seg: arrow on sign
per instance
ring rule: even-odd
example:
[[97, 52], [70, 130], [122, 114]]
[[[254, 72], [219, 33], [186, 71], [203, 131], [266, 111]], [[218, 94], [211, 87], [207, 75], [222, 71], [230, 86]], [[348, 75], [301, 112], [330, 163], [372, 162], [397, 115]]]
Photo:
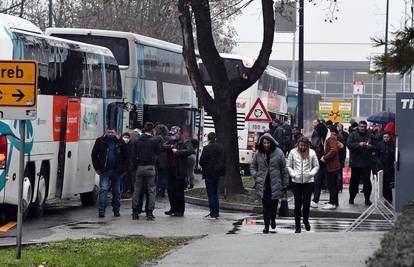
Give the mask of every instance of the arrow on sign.
[[22, 99], [23, 99], [25, 95], [24, 94], [20, 89], [19, 89], [16, 90], [20, 93], [18, 94], [12, 94], [12, 97], [17, 97], [19, 98], [15, 101], [18, 102]]

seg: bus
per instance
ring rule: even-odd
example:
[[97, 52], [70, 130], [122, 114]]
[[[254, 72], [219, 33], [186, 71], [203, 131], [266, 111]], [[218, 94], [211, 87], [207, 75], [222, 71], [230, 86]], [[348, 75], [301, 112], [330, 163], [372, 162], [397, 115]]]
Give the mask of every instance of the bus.
[[158, 122], [170, 126], [176, 125], [181, 126], [186, 136], [195, 136], [195, 117], [198, 106], [196, 95], [189, 80], [182, 53], [182, 47], [178, 45], [133, 33], [127, 32], [89, 29], [66, 28], [47, 28], [45, 34], [47, 35], [108, 47], [113, 53], [118, 62], [121, 73], [123, 89], [123, 97], [127, 103], [133, 103], [131, 111], [124, 119], [125, 123], [124, 131], [141, 127], [144, 121]]
[[[246, 122], [245, 118], [257, 99], [260, 98], [271, 117], [284, 121], [287, 116], [287, 77], [285, 73], [280, 70], [268, 65], [265, 71], [257, 82], [239, 95], [236, 101], [237, 109], [237, 121], [239, 152], [239, 160], [241, 169], [248, 175], [255, 148], [256, 143], [259, 137], [263, 132], [263, 128], [258, 131], [252, 128], [254, 124], [250, 122]], [[245, 70], [253, 66], [254, 61], [250, 58], [238, 55], [228, 54], [220, 54], [224, 61], [229, 79], [240, 77]], [[204, 112], [201, 125], [202, 144], [207, 144], [207, 136], [209, 132], [215, 131], [212, 117], [206, 112]], [[199, 63], [201, 72], [206, 88], [212, 97], [214, 96], [208, 72], [204, 70], [202, 63]]]
[[27, 21], [17, 17], [0, 14], [0, 37], [1, 43], [0, 60], [35, 60], [38, 64], [38, 99], [37, 120], [27, 121], [26, 144], [24, 151], [20, 151], [19, 121], [15, 120], [0, 120], [0, 197], [1, 215], [6, 217], [10, 213], [15, 213], [18, 200], [19, 154], [24, 153], [25, 159], [23, 205], [26, 214], [30, 213], [35, 216], [41, 216], [44, 208], [45, 202], [70, 198], [79, 194], [83, 205], [93, 205], [97, 197], [98, 188], [95, 172], [92, 165], [91, 152], [95, 139], [102, 135], [108, 126], [119, 128], [119, 117], [113, 107], [122, 102], [122, 93], [121, 78], [117, 62], [111, 51], [103, 47], [71, 41], [43, 35], [39, 28]]
[[[313, 126], [312, 122], [318, 118], [318, 104], [321, 99], [321, 94], [319, 90], [304, 88], [304, 112], [303, 110], [304, 117], [303, 134], [309, 138], [313, 131]], [[288, 94], [287, 99], [288, 109], [288, 113], [292, 115], [291, 122], [292, 125], [297, 125], [298, 103], [298, 83], [289, 81], [288, 84]]]

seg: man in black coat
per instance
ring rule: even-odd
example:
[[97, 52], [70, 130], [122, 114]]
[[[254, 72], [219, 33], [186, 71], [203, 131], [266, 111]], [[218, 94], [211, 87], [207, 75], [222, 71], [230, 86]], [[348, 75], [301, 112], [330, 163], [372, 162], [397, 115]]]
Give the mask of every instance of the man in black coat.
[[115, 218], [120, 216], [119, 210], [120, 208], [120, 182], [122, 174], [126, 168], [125, 164], [128, 162], [125, 151], [122, 150], [121, 144], [116, 135], [116, 130], [113, 128], [108, 128], [104, 136], [100, 137], [96, 140], [91, 154], [93, 166], [96, 172], [100, 177], [99, 206], [99, 217], [104, 217], [107, 204], [107, 195], [110, 184], [112, 188], [112, 207]]
[[383, 178], [383, 195], [386, 200], [390, 203], [392, 203], [392, 184], [394, 181], [395, 173], [394, 169], [395, 155], [395, 144], [391, 138], [391, 134], [385, 132], [383, 135], [383, 140], [377, 144], [376, 149], [376, 161], [378, 170], [383, 170], [384, 173]]
[[354, 200], [358, 192], [359, 182], [361, 178], [364, 184], [363, 188], [365, 199], [365, 205], [371, 205], [370, 197], [372, 189], [372, 185], [370, 179], [370, 174], [372, 166], [373, 153], [375, 149], [374, 139], [371, 133], [367, 130], [367, 121], [360, 121], [358, 125], [358, 129], [349, 134], [347, 145], [350, 151], [350, 162], [351, 172], [350, 189], [350, 194], [349, 203], [354, 205]]
[[181, 217], [184, 215], [185, 207], [184, 193], [185, 187], [185, 180], [187, 176], [188, 162], [188, 156], [195, 153], [195, 152], [190, 140], [184, 139], [182, 136], [181, 129], [177, 126], [173, 126], [170, 131], [171, 136], [168, 142], [163, 147], [167, 152], [169, 164], [168, 187], [168, 193], [170, 205], [170, 210], [165, 212], [166, 215]]
[[225, 174], [225, 155], [223, 145], [216, 142], [216, 135], [214, 132], [210, 132], [208, 135], [209, 144], [203, 148], [203, 152], [200, 159], [200, 165], [202, 168], [202, 176], [205, 181], [209, 203], [210, 213], [205, 217], [215, 218], [219, 218], [219, 211], [218, 188], [219, 181]]

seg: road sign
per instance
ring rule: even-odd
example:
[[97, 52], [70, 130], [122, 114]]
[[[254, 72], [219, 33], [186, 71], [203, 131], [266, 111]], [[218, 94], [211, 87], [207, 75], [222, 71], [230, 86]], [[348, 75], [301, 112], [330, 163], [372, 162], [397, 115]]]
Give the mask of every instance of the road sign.
[[364, 82], [360, 81], [355, 81], [353, 84], [353, 94], [356, 95], [363, 95], [364, 93], [364, 91], [365, 87]]
[[272, 121], [270, 116], [259, 97], [256, 101], [250, 110], [248, 114], [245, 119], [245, 121], [252, 122], [270, 122]]
[[333, 122], [348, 123], [349, 123], [352, 117], [352, 102], [344, 101], [321, 101], [323, 100], [319, 101], [319, 109], [318, 113], [319, 115], [319, 119], [330, 120]]
[[37, 61], [0, 61], [0, 119], [32, 120], [36, 119], [37, 113]]

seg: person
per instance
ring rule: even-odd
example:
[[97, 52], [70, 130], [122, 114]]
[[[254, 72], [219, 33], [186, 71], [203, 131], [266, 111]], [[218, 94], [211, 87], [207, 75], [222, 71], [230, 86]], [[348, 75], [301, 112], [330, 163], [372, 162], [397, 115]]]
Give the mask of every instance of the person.
[[372, 165], [372, 161], [374, 149], [373, 139], [371, 135], [367, 130], [367, 121], [360, 121], [357, 130], [353, 131], [349, 136], [348, 141], [348, 148], [350, 151], [350, 158], [351, 176], [349, 192], [350, 194], [349, 203], [354, 205], [354, 200], [358, 192], [359, 182], [362, 179], [364, 186], [365, 205], [371, 205], [370, 197], [372, 189], [370, 178], [370, 174]]
[[[188, 189], [190, 189], [194, 188], [194, 181], [195, 177], [194, 176], [194, 172], [196, 165], [196, 154], [191, 154], [188, 158], [188, 166], [187, 164], [188, 169], [187, 170], [188, 172], [186, 180], [186, 183], [188, 187]], [[191, 140], [190, 140], [194, 149], [195, 149], [198, 147], [199, 143], [197, 139], [191, 138]]]
[[319, 163], [319, 169], [316, 176], [314, 178], [314, 187], [313, 198], [311, 202], [311, 208], [318, 208], [320, 197], [321, 191], [324, 184], [327, 179], [326, 164], [325, 162], [321, 161], [322, 156], [325, 154], [325, 150], [324, 145], [328, 132], [327, 128], [323, 122], [319, 122], [315, 127], [314, 131], [315, 135], [311, 138], [313, 138], [312, 148], [315, 150]]
[[141, 192], [143, 187], [146, 186], [148, 194], [148, 208], [146, 211], [147, 220], [153, 220], [154, 218], [153, 211], [155, 207], [156, 187], [155, 177], [156, 175], [156, 161], [160, 151], [159, 142], [153, 137], [152, 133], [155, 125], [151, 122], [146, 122], [143, 129], [144, 133], [138, 138], [134, 144], [135, 156], [135, 160], [137, 167], [136, 174], [136, 178], [134, 186], [134, 192], [132, 200], [132, 219], [135, 220], [139, 219], [139, 213], [138, 204]]
[[[291, 150], [288, 156], [287, 168], [290, 176], [292, 179], [292, 187], [294, 195], [294, 199], [295, 207], [294, 211], [295, 221], [295, 233], [301, 233], [301, 228], [300, 223], [301, 217], [301, 213], [303, 213], [303, 221], [306, 231], [310, 231], [309, 216], [311, 198], [314, 186], [314, 177], [317, 173], [319, 169], [318, 159], [314, 150], [310, 148], [310, 143], [307, 137], [301, 137], [298, 141], [295, 148]], [[303, 206], [303, 212], [301, 211]]]
[[344, 132], [344, 128], [343, 124], [339, 123], [338, 122], [337, 127], [338, 132], [337, 137], [338, 141], [342, 143], [344, 145], [344, 149], [341, 149], [339, 152], [340, 168], [338, 176], [338, 188], [341, 193], [343, 190], [343, 168], [345, 167], [345, 163], [347, 151], [346, 146], [347, 148], [347, 142], [349, 134], [345, 131]]
[[250, 171], [256, 183], [256, 193], [262, 200], [263, 213], [265, 226], [263, 230], [265, 234], [269, 233], [269, 224], [273, 230], [276, 228], [276, 221], [275, 221], [277, 210], [278, 200], [284, 195], [284, 191], [288, 186], [289, 182], [284, 153], [278, 146], [277, 142], [270, 134], [266, 133], [260, 137], [257, 147], [259, 152], [254, 155], [250, 168]]
[[271, 134], [275, 141], [277, 142], [279, 147], [283, 150], [286, 144], [286, 137], [284, 128], [283, 128], [280, 120], [276, 119], [275, 118], [272, 122]]
[[168, 183], [167, 188], [170, 205], [170, 210], [166, 211], [164, 214], [179, 217], [183, 217], [185, 210], [185, 200], [184, 198], [185, 182], [187, 175], [188, 156], [195, 153], [194, 149], [192, 146], [191, 142], [183, 137], [181, 132], [181, 128], [177, 126], [173, 126], [170, 130], [171, 138], [164, 146], [164, 148], [167, 152], [169, 164]]
[[165, 192], [167, 187], [168, 175], [168, 156], [166, 151], [162, 149], [162, 145], [166, 142], [167, 142], [168, 136], [168, 129], [165, 125], [161, 124], [158, 124], [155, 128], [155, 134], [158, 139], [159, 144], [160, 148], [160, 153], [157, 160], [157, 196], [160, 197], [165, 197]]
[[216, 220], [219, 216], [219, 207], [218, 190], [218, 186], [219, 182], [225, 174], [225, 157], [224, 148], [221, 144], [216, 142], [216, 135], [214, 132], [210, 132], [207, 136], [209, 143], [208, 145], [204, 147], [199, 163], [202, 168], [202, 176], [205, 182], [209, 204], [210, 213], [205, 217], [216, 218]]
[[376, 148], [376, 152], [377, 170], [383, 170], [384, 174], [383, 175], [383, 195], [386, 200], [391, 204], [393, 199], [392, 192], [392, 184], [394, 181], [395, 175], [394, 171], [395, 151], [395, 143], [392, 141], [391, 134], [385, 132], [383, 135], [383, 140], [377, 144]]
[[114, 217], [120, 217], [120, 182], [123, 170], [125, 170], [125, 163], [127, 160], [125, 154], [122, 150], [120, 142], [116, 135], [116, 130], [109, 126], [104, 135], [104, 136], [97, 138], [93, 147], [91, 155], [93, 166], [96, 172], [99, 176], [99, 183], [100, 187], [99, 194], [99, 218], [105, 217], [105, 212], [107, 205], [107, 195], [111, 183], [112, 191], [112, 206]]
[[293, 127], [292, 132], [293, 147], [295, 147], [296, 146], [300, 138], [303, 137], [302, 132], [301, 134], [300, 130], [298, 126], [294, 126], [296, 127]]
[[131, 142], [130, 141], [130, 133], [126, 132], [122, 134], [122, 138], [120, 139], [122, 151], [126, 152], [125, 153], [126, 158], [127, 162], [123, 165], [125, 166], [124, 175], [122, 176], [121, 189], [121, 197], [123, 198], [127, 198], [131, 196], [133, 191], [133, 185], [135, 180], [134, 176], [135, 176], [133, 168], [132, 160], [133, 154], [133, 146]]
[[329, 191], [330, 196], [329, 201], [322, 209], [328, 209], [326, 210], [335, 209], [339, 206], [338, 193], [338, 172], [340, 168], [339, 155], [339, 148], [344, 150], [344, 146], [337, 140], [336, 136], [338, 132], [336, 127], [332, 123], [328, 130], [329, 130], [324, 143], [324, 154], [321, 159], [322, 162], [326, 163], [327, 179], [327, 183]]

